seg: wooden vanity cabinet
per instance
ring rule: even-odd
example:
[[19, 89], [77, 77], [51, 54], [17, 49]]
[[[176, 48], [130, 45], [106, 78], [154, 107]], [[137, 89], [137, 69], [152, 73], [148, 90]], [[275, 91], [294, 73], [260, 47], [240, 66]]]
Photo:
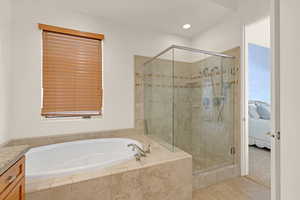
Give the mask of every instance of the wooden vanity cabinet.
[[25, 158], [24, 156], [20, 159], [2, 174], [0, 176], [0, 200], [24, 200], [25, 198]]

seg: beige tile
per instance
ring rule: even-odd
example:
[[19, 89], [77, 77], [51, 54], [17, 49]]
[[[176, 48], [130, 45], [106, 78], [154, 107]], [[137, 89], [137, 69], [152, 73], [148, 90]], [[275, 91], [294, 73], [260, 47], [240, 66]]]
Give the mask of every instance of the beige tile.
[[134, 158], [128, 161], [126, 161], [120, 164], [110, 167], [109, 170], [112, 175], [120, 173], [124, 173], [128, 171], [137, 170], [141, 168], [142, 167], [141, 163], [137, 161]]
[[135, 128], [141, 130], [145, 129], [144, 128], [144, 120], [142, 119], [139, 119], [135, 120]]
[[165, 199], [168, 200], [192, 200], [192, 186], [193, 185], [189, 184], [188, 185], [177, 188], [171, 191], [170, 190], [167, 196]]
[[109, 168], [102, 168], [104, 169], [100, 169], [87, 172], [84, 172], [72, 175], [71, 178], [73, 183], [81, 182], [82, 181], [86, 181], [91, 179], [98, 178], [105, 176], [107, 176], [111, 174], [111, 169]]
[[225, 167], [216, 171], [216, 182], [218, 183], [223, 181], [234, 177], [234, 166], [228, 166], [230, 167]]
[[204, 173], [203, 177], [203, 181], [204, 181], [206, 185], [211, 185], [216, 183], [217, 182], [217, 178], [216, 173]]
[[41, 180], [28, 182], [26, 179], [26, 188], [25, 186], [26, 193], [30, 193], [35, 192], [40, 190], [44, 190], [50, 188], [52, 183], [53, 183], [54, 179], [50, 179], [46, 180]]
[[[67, 136], [66, 135], [53, 137], [49, 139], [53, 144], [60, 143], [75, 141], [85, 139], [89, 139], [89, 138], [84, 136], [81, 134], [75, 134], [77, 135]], [[89, 136], [88, 133], [87, 136]]]
[[142, 119], [143, 121], [144, 117], [144, 104], [142, 103], [136, 103], [135, 108], [135, 118], [138, 119]]
[[72, 200], [73, 198], [71, 190], [71, 184], [67, 184], [69, 185], [65, 185], [57, 187], [51, 188], [49, 194], [49, 199], [52, 200]]
[[74, 200], [100, 200], [98, 199], [105, 200], [111, 200], [111, 176], [109, 175], [110, 176], [106, 176], [94, 179], [89, 179], [91, 180], [76, 183], [72, 184], [71, 188], [72, 198]]
[[141, 87], [136, 87], [135, 94], [135, 103], [143, 103], [144, 101], [144, 89]]
[[74, 183], [73, 182], [72, 177], [70, 176], [66, 176], [68, 177], [64, 177], [54, 178], [52, 182], [51, 183], [50, 187], [56, 187], [65, 185], [70, 184]]
[[211, 185], [217, 183], [217, 176], [216, 171], [209, 171], [211, 172], [207, 172], [195, 174], [193, 176], [193, 188], [196, 189], [203, 188]]
[[271, 154], [269, 150], [265, 149], [261, 149], [256, 147], [250, 146], [249, 149], [249, 176], [255, 180], [269, 187], [270, 187], [271, 183], [271, 166], [270, 168], [271, 162]]
[[139, 133], [133, 128], [129, 129], [123, 129], [106, 131], [94, 132], [79, 133], [73, 134], [60, 134], [62, 135], [47, 137], [49, 136], [43, 137], [38, 137], [21, 139], [13, 140], [7, 143], [5, 146], [9, 146], [24, 145], [22, 144], [28, 145], [32, 147], [40, 146], [58, 143], [88, 139], [106, 138], [113, 137], [125, 137], [122, 135], [129, 135]]
[[170, 162], [167, 164], [167, 168], [169, 167], [171, 171], [170, 181], [174, 188], [179, 187], [191, 186], [192, 182], [192, 160], [191, 158], [187, 158], [185, 159], [181, 159], [176, 161]]
[[193, 193], [193, 200], [270, 200], [270, 191], [268, 188], [241, 177], [239, 178], [231, 179], [202, 189], [196, 190]]
[[142, 182], [141, 181], [140, 174], [140, 170], [131, 170], [133, 171], [128, 171], [124, 173], [121, 173], [112, 175], [111, 195], [112, 199], [113, 200], [143, 200]]
[[50, 189], [46, 190], [43, 190], [35, 192], [30, 193], [26, 193], [25, 198], [27, 200], [51, 200], [50, 197]]
[[165, 199], [173, 198], [177, 195], [177, 199], [182, 199], [183, 200], [185, 196], [189, 196], [184, 193], [183, 197], [181, 198], [180, 195], [181, 190], [184, 190], [184, 192], [192, 190], [191, 167], [191, 159], [187, 159], [183, 161], [166, 162], [167, 163], [149, 167], [142, 169], [141, 174], [142, 185], [144, 194], [144, 200]]

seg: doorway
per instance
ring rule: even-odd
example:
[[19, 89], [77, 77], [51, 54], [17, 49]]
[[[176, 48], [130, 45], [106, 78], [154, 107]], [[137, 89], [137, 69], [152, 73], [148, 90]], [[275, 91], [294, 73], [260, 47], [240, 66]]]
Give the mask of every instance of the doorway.
[[247, 73], [247, 90], [248, 121], [247, 119], [248, 127], [248, 146], [249, 150], [248, 155], [248, 177], [268, 187], [271, 187], [271, 139], [270, 135], [271, 131], [271, 61], [270, 38], [270, 18], [267, 17], [252, 24], [247, 25], [245, 29], [246, 39]]
[[243, 175], [245, 175], [250, 179], [266, 187], [271, 191], [271, 159], [272, 143], [270, 135], [271, 135], [272, 125], [271, 119], [272, 113], [271, 105], [272, 103], [271, 99], [272, 94], [271, 89], [272, 67], [271, 58], [272, 54], [271, 49], [270, 17], [266, 17], [251, 24], [247, 24], [244, 28], [244, 63], [245, 67], [244, 74], [245, 81], [244, 86], [244, 101], [243, 106], [245, 123], [244, 128], [245, 136], [244, 140], [245, 158], [245, 167]]

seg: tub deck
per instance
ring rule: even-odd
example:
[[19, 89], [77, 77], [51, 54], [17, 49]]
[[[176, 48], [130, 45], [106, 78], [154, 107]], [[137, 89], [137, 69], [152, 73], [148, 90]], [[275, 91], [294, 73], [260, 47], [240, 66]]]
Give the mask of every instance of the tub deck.
[[[163, 200], [168, 199], [191, 200], [192, 196], [192, 156], [177, 148], [174, 153], [167, 149], [146, 136], [139, 134], [129, 134], [124, 137], [136, 140], [143, 144], [150, 144], [152, 148], [152, 152], [138, 162], [134, 159], [109, 167], [88, 172], [75, 174], [69, 176], [50, 178], [46, 180], [27, 182], [26, 186], [27, 200], [36, 199], [39, 197], [44, 200], [57, 199], [77, 199], [79, 195], [81, 199], [91, 199], [81, 195], [87, 195], [87, 193], [97, 194], [101, 195], [102, 200], [109, 200], [117, 198], [133, 199], [133, 195], [141, 197], [135, 199]], [[94, 188], [99, 188], [95, 191], [90, 191]], [[131, 196], [132, 198], [126, 198]]]

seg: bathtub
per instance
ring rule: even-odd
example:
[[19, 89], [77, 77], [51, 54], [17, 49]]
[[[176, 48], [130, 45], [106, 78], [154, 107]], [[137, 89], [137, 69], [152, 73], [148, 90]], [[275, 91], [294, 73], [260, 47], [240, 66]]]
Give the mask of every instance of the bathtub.
[[130, 159], [133, 159], [136, 152], [126, 145], [133, 143], [142, 146], [139, 142], [131, 139], [123, 138], [105, 138], [103, 139], [83, 140], [50, 145], [32, 148], [31, 150], [26, 153], [26, 170], [25, 172], [27, 180], [55, 177], [59, 177], [76, 174], [81, 172], [95, 170], [115, 165]]

